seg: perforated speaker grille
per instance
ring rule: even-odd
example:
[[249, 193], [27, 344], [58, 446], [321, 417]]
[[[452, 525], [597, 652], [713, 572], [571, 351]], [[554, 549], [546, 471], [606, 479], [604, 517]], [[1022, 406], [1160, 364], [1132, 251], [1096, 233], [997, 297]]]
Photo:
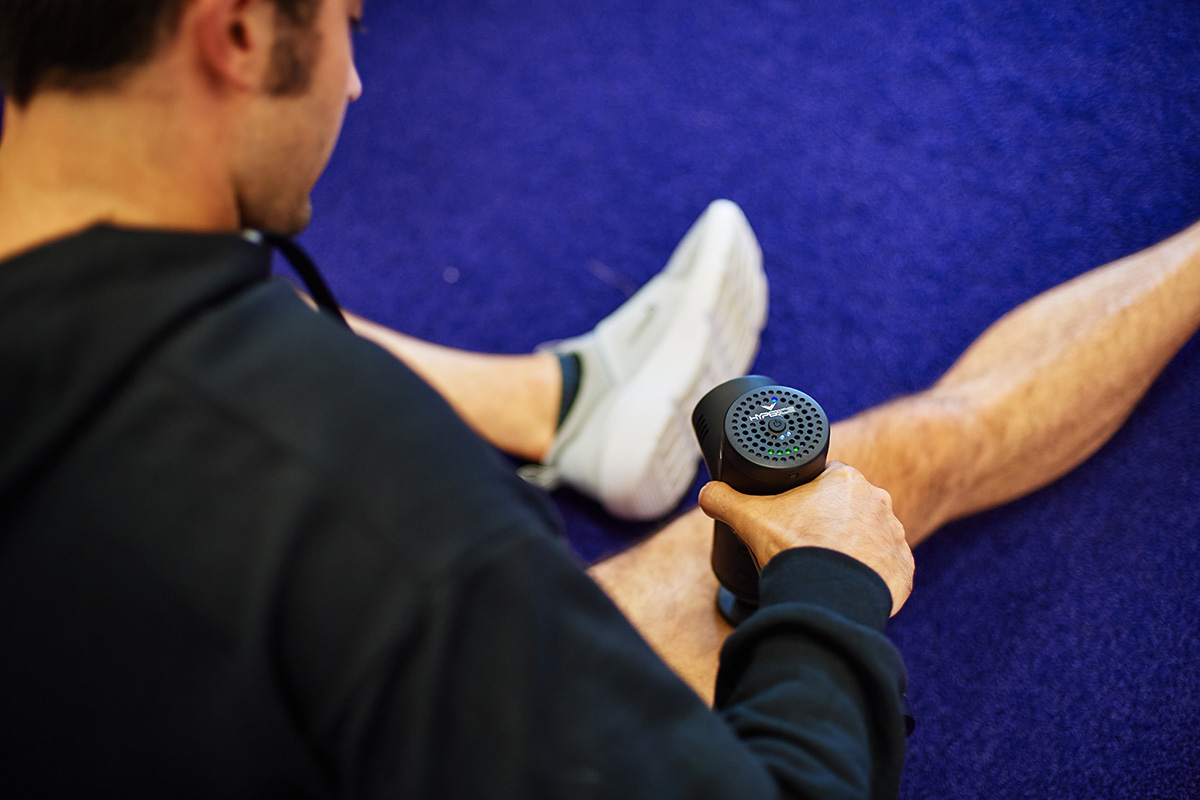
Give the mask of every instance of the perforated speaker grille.
[[765, 465], [782, 467], [804, 465], [823, 451], [828, 440], [828, 420], [822, 408], [810, 396], [792, 388], [777, 385], [758, 388], [744, 394], [730, 407], [725, 420], [726, 436], [746, 457]]

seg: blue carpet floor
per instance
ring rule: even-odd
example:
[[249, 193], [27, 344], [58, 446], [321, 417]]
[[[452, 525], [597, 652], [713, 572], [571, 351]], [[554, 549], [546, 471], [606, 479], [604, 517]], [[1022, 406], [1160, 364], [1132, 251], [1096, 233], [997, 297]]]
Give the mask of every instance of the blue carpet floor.
[[[743, 205], [763, 244], [773, 303], [756, 370], [811, 393], [836, 419], [930, 384], [989, 323], [1019, 302], [1076, 274], [1149, 245], [1200, 217], [1200, 5], [1191, 0], [822, 2], [794, 0], [601, 0], [587, 4], [549, 0], [383, 0], [367, 3], [367, 34], [357, 44], [367, 94], [350, 111], [340, 149], [317, 191], [315, 224], [303, 238], [346, 306], [425, 339], [471, 349], [516, 353], [589, 328], [660, 267], [678, 238], [712, 198], [728, 197]], [[890, 631], [906, 656], [917, 717], [902, 795], [912, 798], [1197, 798], [1200, 790], [1200, 343], [1193, 340], [1170, 365], [1123, 430], [1087, 464], [1057, 484], [1010, 506], [953, 524], [917, 549], [917, 589]], [[558, 494], [570, 538], [583, 559], [593, 559], [646, 536], [649, 526], [616, 523], [577, 495]]]

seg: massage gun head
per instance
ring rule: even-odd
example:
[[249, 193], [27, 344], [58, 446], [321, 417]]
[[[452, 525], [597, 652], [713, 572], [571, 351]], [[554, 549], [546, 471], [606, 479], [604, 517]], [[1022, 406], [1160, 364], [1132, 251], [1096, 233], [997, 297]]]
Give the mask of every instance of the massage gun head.
[[702, 398], [693, 414], [693, 425], [711, 476], [745, 493], [774, 494], [811, 480], [823, 470], [829, 445], [829, 424], [825, 412], [813, 398], [793, 388], [782, 386], [763, 376], [747, 376], [721, 384]]

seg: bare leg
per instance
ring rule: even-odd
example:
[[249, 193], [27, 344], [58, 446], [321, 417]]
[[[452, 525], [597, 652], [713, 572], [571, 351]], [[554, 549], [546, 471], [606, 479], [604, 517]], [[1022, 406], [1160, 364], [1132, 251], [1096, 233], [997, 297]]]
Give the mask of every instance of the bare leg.
[[[914, 545], [948, 521], [1011, 500], [1047, 484], [1088, 458], [1118, 429], [1157, 374], [1200, 326], [1200, 223], [1161, 244], [1088, 273], [1026, 303], [991, 326], [932, 389], [865, 412], [833, 426], [830, 457], [857, 466], [873, 483], [887, 489]], [[641, 545], [593, 567], [592, 573], [657, 650], [703, 697], [711, 698], [717, 652], [729, 630], [712, 607], [716, 584], [708, 564], [712, 523], [695, 509]], [[467, 353], [421, 342], [352, 316], [355, 330], [393, 352], [440, 390], [475, 429], [502, 449], [537, 461], [552, 438], [561, 387], [554, 356], [495, 356]]]
[[496, 355], [457, 350], [414, 339], [347, 312], [347, 320], [358, 334], [382, 346], [406, 364], [445, 397], [459, 415], [481, 436], [503, 451], [531, 461], [541, 461], [553, 440], [561, 402], [562, 378], [557, 356], [547, 353], [523, 355]]
[[[1200, 326], [1200, 228], [1198, 224], [1161, 244], [1093, 271], [1029, 301], [991, 326], [932, 389], [859, 414], [832, 427], [830, 457], [856, 466], [874, 483], [889, 491], [912, 544], [918, 543], [947, 521], [1015, 499], [1052, 481], [1087, 459], [1120, 427], [1151, 382]], [[591, 573], [662, 656], [703, 698], [711, 700], [718, 650], [729, 630], [712, 607], [716, 583], [708, 566], [712, 523], [695, 509], [641, 545], [593, 567]]]

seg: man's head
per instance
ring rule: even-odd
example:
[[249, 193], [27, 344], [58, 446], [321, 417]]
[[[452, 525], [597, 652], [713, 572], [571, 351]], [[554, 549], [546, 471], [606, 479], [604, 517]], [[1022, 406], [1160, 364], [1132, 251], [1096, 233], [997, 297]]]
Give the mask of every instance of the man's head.
[[[175, 35], [187, 0], [0, 0], [0, 89], [20, 106], [41, 89], [89, 90], [117, 85], [125, 74], [149, 60], [163, 42]], [[276, 88], [281, 94], [305, 89], [310, 58], [303, 51], [303, 34], [309, 31], [321, 0], [273, 0], [282, 21], [291, 28], [292, 36], [282, 38], [275, 52]]]
[[211, 165], [220, 175], [210, 172], [199, 183], [212, 189], [226, 183], [241, 225], [295, 233], [307, 225], [311, 210], [307, 197], [333, 151], [347, 104], [361, 92], [350, 41], [350, 30], [362, 12], [362, 0], [0, 0], [0, 87], [15, 112], [33, 112], [51, 98], [53, 107], [111, 108], [119, 120], [126, 101], [134, 100], [137, 111], [162, 108], [124, 125], [122, 136], [154, 135], [156, 144], [175, 141], [178, 162]]

